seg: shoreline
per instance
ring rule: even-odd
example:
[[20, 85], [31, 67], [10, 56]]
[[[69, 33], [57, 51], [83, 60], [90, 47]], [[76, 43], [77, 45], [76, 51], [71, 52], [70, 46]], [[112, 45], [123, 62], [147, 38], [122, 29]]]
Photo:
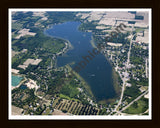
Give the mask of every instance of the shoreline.
[[[45, 28], [43, 31], [43, 34], [52, 38], [59, 39], [63, 40], [65, 45], [65, 47], [62, 49], [63, 50], [55, 54], [57, 55], [57, 56], [65, 54], [70, 50], [74, 49], [73, 45], [71, 43], [68, 39], [65, 39], [60, 37], [54, 36], [50, 36], [52, 35], [47, 34], [46, 30], [50, 29], [55, 25], [51, 25], [49, 28]], [[68, 45], [66, 45], [66, 44], [67, 44]]]
[[[57, 57], [61, 55], [63, 56], [65, 54], [70, 50], [74, 49], [73, 45], [71, 43], [68, 39], [65, 39], [61, 37], [52, 36], [46, 33], [47, 28], [48, 29], [50, 29], [55, 25], [50, 25], [49, 27], [44, 29], [44, 34], [53, 38], [61, 39], [64, 40], [65, 45], [67, 41], [67, 43], [66, 47], [63, 48], [61, 52], [57, 53], [56, 52]], [[68, 65], [63, 66], [67, 68], [74, 73], [75, 76], [80, 79], [82, 83], [84, 88], [86, 89], [89, 94], [89, 97], [90, 95], [92, 99], [96, 99], [95, 98], [88, 83], [79, 75], [81, 74], [76, 73], [72, 68], [71, 66], [67, 64]], [[93, 37], [91, 35], [91, 41], [95, 41], [94, 40]], [[95, 43], [93, 42], [94, 46], [96, 47]], [[57, 62], [56, 63], [56, 68], [57, 66]], [[79, 27], [78, 25], [77, 30]], [[57, 61], [57, 59], [55, 60]], [[67, 47], [69, 48], [66, 48]]]
[[[120, 84], [118, 81], [119, 77], [121, 79], [119, 75], [119, 73], [118, 75], [115, 69], [115, 67], [111, 60], [109, 60], [108, 56], [103, 54], [102, 52], [101, 52], [104, 56], [107, 61], [108, 61], [112, 68], [112, 79], [113, 87], [115, 91], [116, 94], [115, 95], [113, 98], [105, 99], [97, 102], [99, 103], [103, 103], [101, 104], [109, 102], [116, 102], [114, 101], [118, 100], [119, 96], [120, 98], [121, 92], [121, 86], [119, 86]], [[100, 51], [96, 46], [92, 35], [92, 39], [91, 42], [90, 42], [93, 48], [95, 47], [96, 48]]]
[[[115, 67], [112, 67], [112, 75], [113, 79], [112, 77], [113, 81], [113, 85], [115, 89], [116, 94], [120, 96], [121, 92], [121, 88], [120, 88], [118, 80], [119, 76], [115, 70]], [[116, 82], [116, 83], [115, 84], [115, 82]]]
[[94, 40], [93, 36], [91, 36], [91, 38], [90, 42], [93, 48], [97, 48], [97, 47]]
[[[120, 94], [119, 90], [120, 91], [121, 90], [119, 86], [118, 86], [119, 84], [115, 82], [118, 82], [118, 80], [117, 80], [119, 76], [118, 77], [115, 71], [115, 68], [111, 61], [104, 55], [107, 60], [111, 66], [112, 68], [112, 76], [113, 86], [116, 93], [114, 97], [109, 99], [107, 99], [101, 100], [106, 102], [110, 101], [114, 102], [115, 101], [119, 98]], [[46, 33], [46, 31], [47, 29], [51, 29], [54, 25], [50, 25], [50, 27], [49, 27], [45, 29], [44, 30], [44, 34], [53, 38], [62, 39], [63, 41], [64, 39], [65, 45], [67, 41], [67, 45], [63, 48], [63, 50], [58, 53], [56, 53], [57, 57], [59, 56], [63, 56], [65, 54], [70, 50], [74, 48], [69, 40], [65, 39], [60, 37], [52, 36]], [[85, 84], [83, 85], [88, 85], [84, 87], [88, 90], [89, 90], [89, 93], [93, 98], [94, 96], [89, 85], [87, 83], [78, 73], [74, 72], [72, 68], [68, 65], [77, 77], [81, 79]], [[93, 36], [91, 36], [91, 38], [90, 42], [93, 48], [97, 48], [96, 44], [95, 43]], [[100, 102], [102, 101], [98, 101], [96, 102]]]
[[83, 86], [87, 91], [92, 98], [93, 99], [94, 98], [95, 100], [95, 98], [91, 90], [91, 88], [87, 82], [77, 73], [73, 70], [71, 66], [67, 65], [65, 67], [69, 69], [69, 73], [71, 70], [75, 76], [80, 79], [83, 85]]
[[111, 64], [112, 68], [112, 81], [114, 90], [116, 94], [115, 95], [113, 98], [105, 99], [97, 102], [101, 104], [112, 103], [116, 102], [119, 98], [121, 94], [121, 87], [120, 87], [118, 82], [117, 84], [118, 80], [117, 80], [119, 76], [115, 70], [115, 68], [111, 61], [109, 60], [108, 59], [105, 55], [105, 57], [110, 64]]
[[[105, 57], [110, 64], [112, 68], [112, 80], [114, 89], [116, 93], [115, 97], [114, 97], [108, 100], [118, 100], [119, 96], [120, 98], [121, 92], [121, 86], [119, 86], [120, 84], [118, 81], [119, 76], [120, 77], [119, 74], [118, 75], [115, 69], [115, 67], [111, 60], [108, 59], [108, 56], [105, 56]], [[121, 79], [122, 78], [120, 78], [120, 79]]]
[[[120, 77], [119, 74], [117, 74], [116, 70], [115, 72], [115, 67], [111, 61], [111, 60], [108, 59], [108, 56], [106, 56], [102, 53], [111, 66], [112, 68], [112, 81], [113, 85], [116, 95], [112, 98], [111, 98], [104, 100], [98, 101], [98, 103], [111, 102], [115, 102], [119, 97], [121, 93], [121, 89], [119, 85], [118, 78]], [[91, 40], [90, 42], [93, 48], [97, 48], [94, 41], [94, 40], [92, 35]]]

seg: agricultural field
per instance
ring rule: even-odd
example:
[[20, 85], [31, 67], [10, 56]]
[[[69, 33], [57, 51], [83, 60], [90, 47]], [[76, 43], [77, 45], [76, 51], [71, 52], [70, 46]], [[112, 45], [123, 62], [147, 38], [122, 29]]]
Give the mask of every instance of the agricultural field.
[[99, 110], [98, 109], [93, 107], [94, 106], [88, 105], [83, 105], [82, 103], [74, 101], [75, 100], [60, 99], [59, 97], [55, 99], [52, 105], [52, 106], [54, 109], [62, 111], [64, 113], [69, 113], [73, 115], [97, 115], [99, 114]]

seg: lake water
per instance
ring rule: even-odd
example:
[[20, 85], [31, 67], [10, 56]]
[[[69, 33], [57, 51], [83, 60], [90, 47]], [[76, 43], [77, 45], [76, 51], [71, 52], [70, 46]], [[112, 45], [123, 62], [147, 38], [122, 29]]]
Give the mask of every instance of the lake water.
[[24, 77], [22, 77], [15, 75], [12, 74], [12, 86], [14, 86], [14, 87], [18, 85], [23, 78]]
[[[58, 37], [66, 39], [70, 41], [74, 48], [75, 49], [69, 50], [65, 55], [57, 57], [57, 65], [59, 66], [63, 66], [69, 63], [74, 62], [76, 63], [73, 66], [73, 67], [83, 60], [82, 56], [86, 56], [89, 55], [88, 51], [92, 52], [93, 48], [90, 42], [92, 34], [91, 32], [82, 32], [78, 30], [78, 26], [82, 23], [78, 22], [66, 22], [66, 23], [55, 25], [49, 29], [47, 29], [44, 33], [51, 36]], [[115, 96], [115, 91], [113, 87], [112, 76], [112, 68], [111, 66], [104, 56], [105, 55], [99, 54], [98, 54], [90, 61], [87, 64], [79, 73], [90, 86], [91, 88], [91, 90], [95, 97], [97, 101], [106, 100]]]
[[23, 89], [27, 89], [27, 86], [22, 84], [19, 88], [25, 90]]

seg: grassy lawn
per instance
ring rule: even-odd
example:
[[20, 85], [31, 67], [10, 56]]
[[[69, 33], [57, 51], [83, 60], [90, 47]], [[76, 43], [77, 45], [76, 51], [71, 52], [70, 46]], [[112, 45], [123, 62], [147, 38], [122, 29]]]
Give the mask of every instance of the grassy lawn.
[[12, 29], [14, 29], [18, 30], [22, 29], [23, 25], [22, 23], [14, 22], [16, 23], [12, 23]]
[[49, 40], [45, 40], [45, 44], [44, 42], [42, 47], [45, 49], [49, 50], [50, 52], [57, 53], [60, 51], [61, 51], [61, 49], [65, 47], [65, 46], [64, 42], [60, 40], [56, 40], [48, 39]]
[[61, 94], [60, 95], [59, 94], [60, 98], [65, 99], [77, 101], [82, 102], [80, 100], [73, 98], [71, 98], [65, 95]]
[[143, 96], [141, 99], [134, 103], [128, 108], [124, 111], [123, 112], [130, 114], [137, 114], [144, 113], [148, 108], [148, 99], [145, 99]]
[[139, 32], [140, 32], [144, 30], [144, 28], [138, 28], [134, 31]]

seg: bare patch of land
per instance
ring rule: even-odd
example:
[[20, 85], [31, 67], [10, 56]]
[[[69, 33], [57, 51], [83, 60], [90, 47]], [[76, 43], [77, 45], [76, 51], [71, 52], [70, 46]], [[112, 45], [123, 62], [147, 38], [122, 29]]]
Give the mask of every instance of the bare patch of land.
[[37, 65], [43, 60], [41, 59], [35, 59], [37, 60], [32, 59], [28, 59], [22, 64], [24, 65], [20, 65], [17, 67], [24, 69], [26, 69], [30, 63], [32, 65]]
[[107, 45], [114, 46], [122, 46], [122, 44], [120, 43], [114, 43], [108, 42]]
[[14, 38], [16, 39], [20, 39], [20, 37], [22, 37], [26, 35], [35, 36], [36, 34], [37, 33], [29, 32], [30, 29], [27, 29], [25, 28], [23, 29], [18, 32], [19, 34], [21, 34]]
[[23, 110], [23, 109], [17, 107], [12, 105], [12, 109], [11, 107], [12, 111], [12, 115], [21, 115], [21, 114]]
[[35, 81], [30, 79], [29, 80], [26, 84], [29, 89], [33, 89], [34, 87], [37, 91], [38, 87]]
[[12, 73], [18, 74], [19, 72], [19, 70], [15, 69], [11, 69]]
[[53, 113], [51, 114], [54, 115], [61, 115], [65, 116], [66, 115], [70, 115], [66, 113], [61, 112], [63, 111], [57, 110], [55, 109]]

